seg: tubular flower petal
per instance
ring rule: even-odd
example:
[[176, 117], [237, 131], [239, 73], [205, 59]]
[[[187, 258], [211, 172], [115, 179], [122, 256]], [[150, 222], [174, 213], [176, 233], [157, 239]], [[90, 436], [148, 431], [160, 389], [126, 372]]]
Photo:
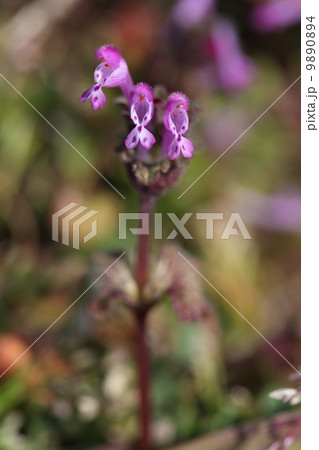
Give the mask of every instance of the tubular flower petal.
[[[98, 109], [106, 105], [106, 99], [101, 89], [103, 87], [114, 87], [119, 86], [129, 101], [130, 95], [133, 89], [133, 83], [126, 62], [116, 48], [110, 45], [106, 45], [101, 47], [95, 52], [95, 56], [99, 59], [100, 63], [96, 68], [94, 72], [94, 78], [96, 85], [90, 88], [82, 94], [80, 101], [85, 101], [89, 98], [91, 98], [91, 102], [93, 109]], [[92, 95], [93, 90], [95, 91], [96, 95]]]
[[136, 126], [129, 134], [126, 139], [125, 144], [128, 149], [135, 148], [139, 143], [148, 150], [154, 145], [155, 139], [153, 135], [146, 127], [153, 117], [154, 112], [153, 93], [151, 87], [144, 83], [139, 83], [134, 88], [131, 95], [131, 102], [130, 115], [133, 122]]
[[165, 127], [170, 133], [163, 138], [163, 143], [166, 147], [167, 153], [171, 160], [178, 158], [181, 152], [185, 158], [189, 158], [193, 155], [194, 149], [193, 145], [190, 140], [183, 136], [187, 131], [189, 127], [189, 121], [188, 112], [189, 105], [187, 97], [181, 93], [177, 92], [170, 95], [168, 99], [166, 108], [164, 114], [164, 123]]
[[114, 46], [110, 45], [104, 45], [94, 52], [96, 57], [100, 62], [100, 63], [95, 70], [94, 75], [95, 81], [105, 87], [114, 87], [119, 86], [129, 101], [130, 95], [133, 89], [133, 83], [125, 60]]

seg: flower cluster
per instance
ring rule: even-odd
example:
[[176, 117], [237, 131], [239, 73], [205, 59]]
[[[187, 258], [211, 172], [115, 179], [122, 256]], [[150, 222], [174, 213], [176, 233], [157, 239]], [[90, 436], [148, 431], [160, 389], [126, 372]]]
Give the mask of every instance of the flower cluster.
[[[275, 428], [274, 431], [278, 432], [282, 435], [281, 438], [272, 443], [266, 450], [276, 450], [287, 449], [291, 447], [291, 445], [300, 439], [301, 427], [301, 422], [300, 413], [295, 416], [290, 419], [292, 419], [290, 423], [284, 423], [279, 422]], [[298, 405], [301, 401], [301, 385], [300, 387], [301, 378], [300, 374], [294, 374], [289, 378], [292, 380], [299, 381], [299, 385], [295, 388], [290, 387], [278, 389], [268, 394], [270, 398], [278, 400], [282, 400], [283, 402], [292, 406]]]
[[[94, 76], [95, 84], [85, 91], [79, 99], [83, 102], [89, 99], [94, 110], [104, 107], [106, 103], [106, 97], [101, 88], [108, 87], [120, 87], [127, 100], [129, 108], [132, 127], [125, 141], [125, 145], [127, 149], [150, 150], [156, 142], [155, 135], [151, 132], [155, 101], [152, 87], [144, 83], [133, 84], [126, 61], [115, 47], [111, 45], [104, 45], [98, 49], [95, 53], [96, 58], [100, 61], [94, 72]], [[164, 129], [161, 135], [162, 154], [169, 157], [172, 160], [176, 159], [182, 154], [185, 158], [189, 158], [193, 155], [194, 149], [193, 145], [190, 140], [184, 136], [189, 127], [189, 119], [188, 115], [189, 103], [187, 98], [183, 93], [175, 92], [168, 97], [164, 110], [163, 119]]]

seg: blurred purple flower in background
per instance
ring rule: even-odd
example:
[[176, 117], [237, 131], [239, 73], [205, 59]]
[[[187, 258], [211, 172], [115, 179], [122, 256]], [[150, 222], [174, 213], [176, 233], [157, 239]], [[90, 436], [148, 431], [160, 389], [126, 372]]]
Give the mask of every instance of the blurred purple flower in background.
[[301, 16], [301, 0], [272, 0], [256, 7], [251, 14], [250, 21], [253, 27], [260, 32], [266, 32], [287, 27], [296, 23], [300, 22]]
[[300, 205], [301, 201], [299, 192], [294, 192], [285, 192], [277, 193], [265, 199], [259, 216], [256, 220], [256, 224], [264, 228], [274, 228], [278, 230], [296, 232], [300, 230]]
[[199, 24], [206, 16], [214, 11], [216, 3], [216, 0], [178, 0], [174, 6], [171, 17], [174, 23], [181, 28], [186, 29], [193, 27]]
[[233, 23], [226, 19], [217, 19], [213, 24], [210, 35], [210, 50], [213, 57], [216, 62], [216, 76], [221, 87], [226, 90], [234, 90], [246, 87], [253, 79], [255, 72], [255, 67], [250, 58], [247, 57], [243, 52], [241, 48], [238, 35]]
[[283, 232], [290, 232], [294, 233], [300, 231], [301, 214], [300, 207], [301, 201], [300, 192], [293, 188], [289, 190], [275, 193], [271, 195], [265, 195], [256, 191], [249, 191], [245, 190], [236, 200], [236, 206], [243, 214], [247, 220], [258, 228]]
[[[206, 144], [213, 153], [219, 156], [231, 143], [235, 141], [238, 137], [249, 125], [249, 121], [251, 121], [250, 115], [248, 111], [238, 110], [232, 105], [227, 107], [220, 107], [213, 113], [207, 112], [202, 120], [203, 124], [203, 134]], [[236, 152], [240, 150], [244, 144], [239, 141], [232, 151]]]

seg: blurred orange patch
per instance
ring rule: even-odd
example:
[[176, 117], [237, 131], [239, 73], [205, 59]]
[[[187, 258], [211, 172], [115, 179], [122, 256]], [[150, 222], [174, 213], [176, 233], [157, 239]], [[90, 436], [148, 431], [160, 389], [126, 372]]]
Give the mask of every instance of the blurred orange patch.
[[[21, 355], [29, 346], [19, 337], [13, 334], [5, 334], [0, 337], [0, 370], [1, 374], [9, 368]], [[24, 366], [30, 362], [31, 357], [31, 353], [27, 353], [18, 360], [10, 370], [15, 370]]]

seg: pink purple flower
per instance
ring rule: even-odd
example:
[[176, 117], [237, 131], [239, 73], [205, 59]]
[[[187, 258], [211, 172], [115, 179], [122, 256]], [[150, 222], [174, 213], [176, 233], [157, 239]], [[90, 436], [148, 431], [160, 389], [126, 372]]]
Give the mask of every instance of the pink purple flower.
[[300, 0], [272, 0], [256, 7], [252, 12], [250, 20], [254, 28], [262, 32], [266, 32], [287, 27], [299, 22], [301, 17], [301, 4]]
[[246, 87], [252, 79], [255, 73], [255, 68], [251, 60], [242, 51], [236, 29], [232, 23], [225, 19], [219, 19], [214, 22], [210, 36], [210, 42], [214, 58], [216, 61], [216, 66], [217, 78], [220, 86], [226, 90], [240, 89]]
[[133, 89], [131, 94], [130, 111], [130, 115], [133, 122], [136, 125], [126, 138], [125, 143], [126, 147], [129, 149], [135, 148], [139, 143], [148, 150], [155, 144], [155, 138], [151, 132], [146, 127], [152, 119], [154, 113], [153, 92], [151, 87], [144, 83], [138, 83]]
[[122, 90], [127, 99], [130, 99], [130, 95], [133, 88], [133, 83], [126, 62], [117, 49], [111, 45], [105, 45], [97, 49], [95, 53], [96, 58], [101, 62], [96, 68], [94, 72], [94, 79], [96, 83], [84, 92], [80, 98], [80, 101], [84, 102], [90, 99], [92, 107], [95, 110], [104, 107], [106, 103], [106, 97], [102, 90], [102, 87], [114, 87], [119, 86]]
[[215, 6], [216, 0], [178, 0], [173, 7], [172, 16], [173, 21], [181, 28], [186, 29], [190, 28], [199, 24], [209, 14], [213, 11]]
[[163, 118], [165, 127], [167, 131], [163, 137], [163, 145], [168, 155], [171, 160], [178, 158], [181, 152], [186, 159], [193, 155], [194, 149], [192, 142], [183, 136], [187, 131], [189, 127], [189, 121], [188, 112], [189, 104], [188, 100], [184, 94], [179, 92], [175, 92], [169, 96]]

